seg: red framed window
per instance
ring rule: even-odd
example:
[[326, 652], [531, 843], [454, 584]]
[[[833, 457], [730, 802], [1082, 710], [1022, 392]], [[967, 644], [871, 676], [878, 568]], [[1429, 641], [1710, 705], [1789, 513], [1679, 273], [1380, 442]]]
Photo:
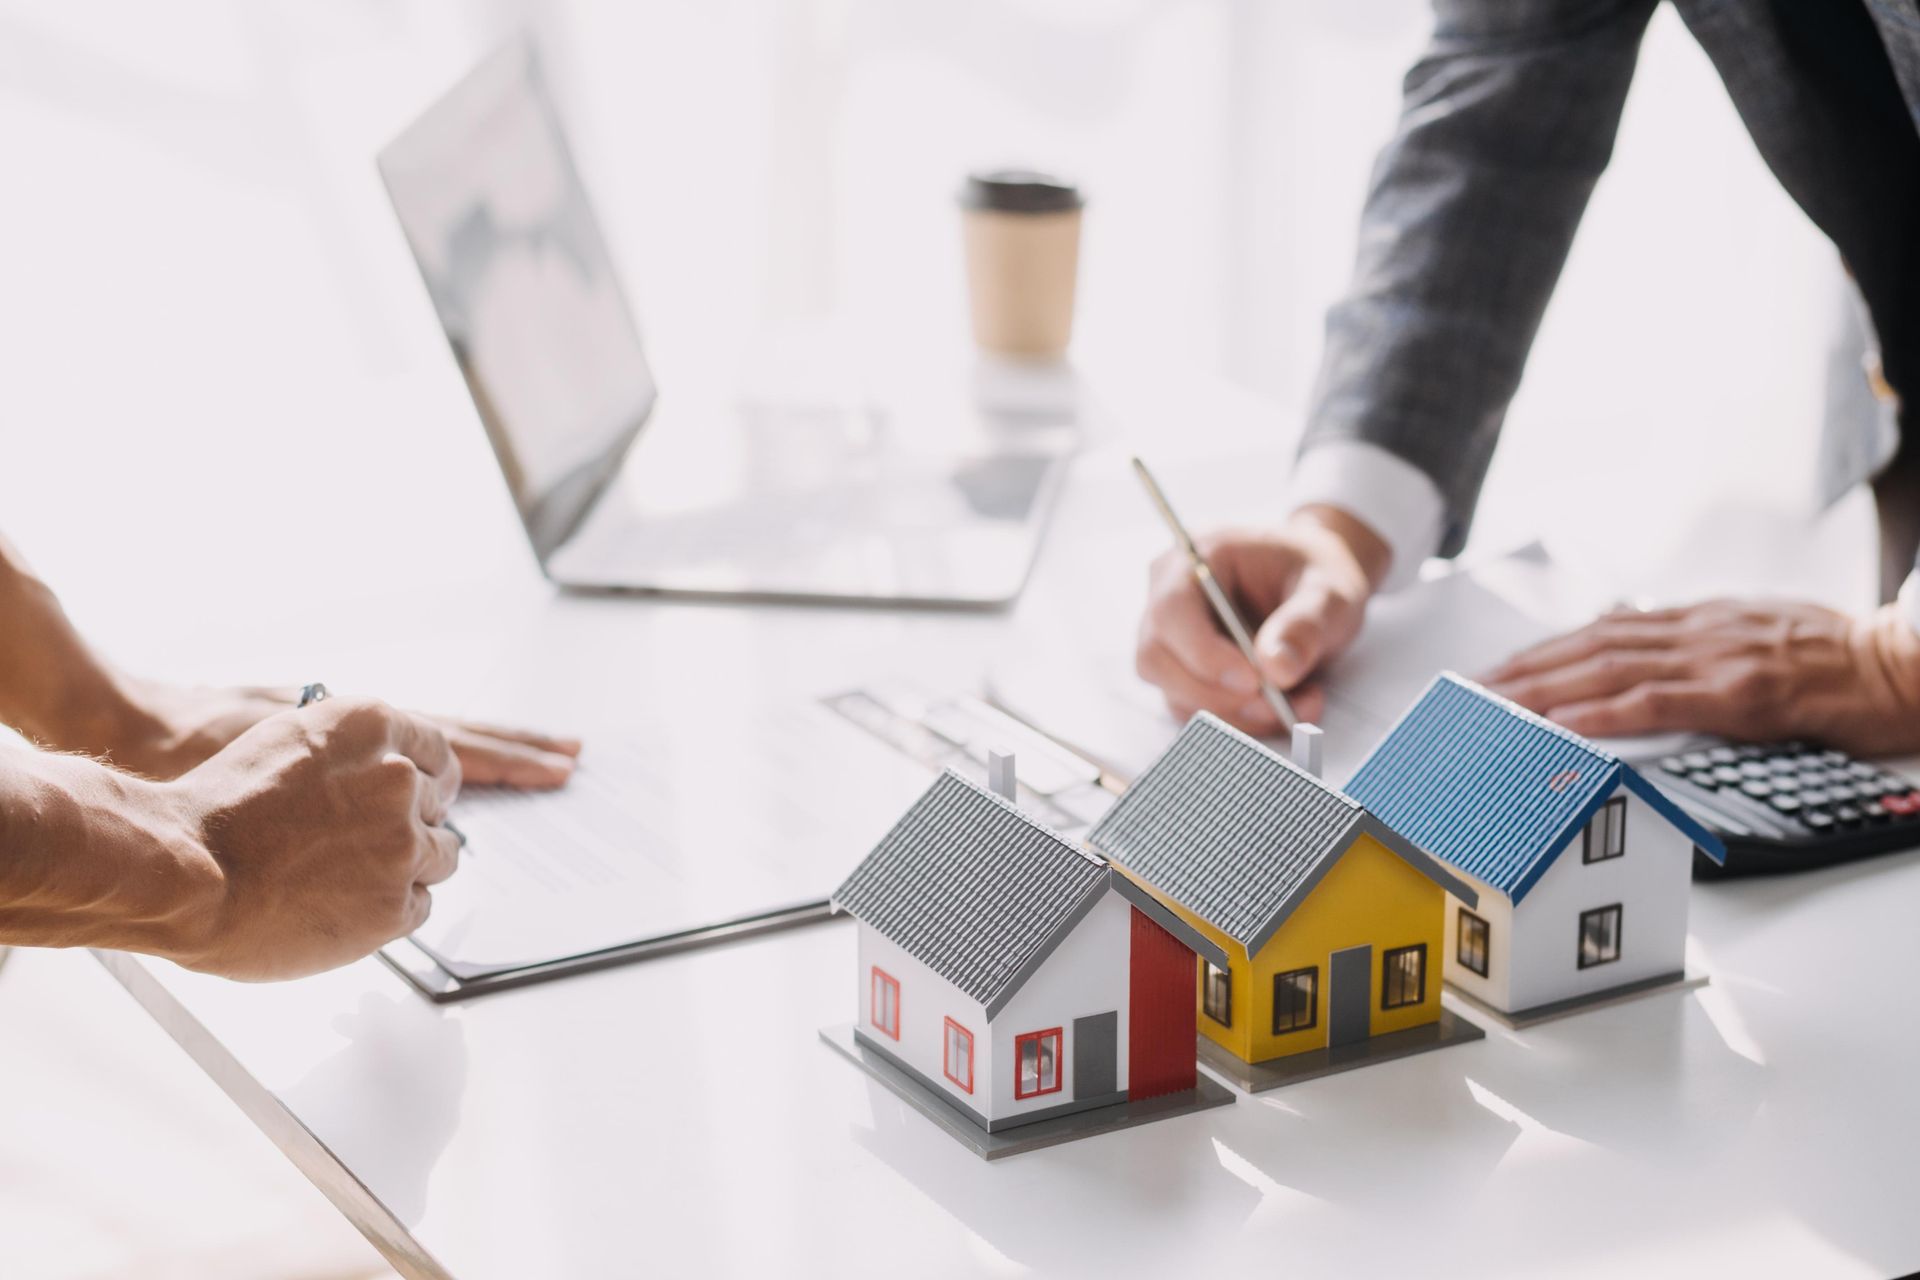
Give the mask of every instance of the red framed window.
[[1063, 1027], [1016, 1036], [1015, 1045], [1015, 1099], [1020, 1100], [1060, 1091], [1062, 1087], [1062, 1055]]
[[897, 1041], [900, 1037], [900, 991], [898, 981], [877, 966], [873, 966], [871, 974], [870, 1007], [870, 1020], [873, 1026]]
[[969, 1095], [974, 1092], [973, 1053], [973, 1037], [971, 1032], [948, 1016], [944, 1021], [943, 1071], [947, 1079]]

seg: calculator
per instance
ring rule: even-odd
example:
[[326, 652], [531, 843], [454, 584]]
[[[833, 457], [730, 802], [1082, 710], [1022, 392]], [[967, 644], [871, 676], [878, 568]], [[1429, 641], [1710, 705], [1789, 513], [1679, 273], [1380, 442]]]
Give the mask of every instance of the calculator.
[[1696, 852], [1695, 875], [1700, 879], [1802, 870], [1920, 846], [1920, 787], [1911, 779], [1837, 751], [1797, 742], [1766, 745], [1722, 745], [1661, 757], [1643, 772], [1680, 806], [1721, 835], [1728, 853], [1724, 867]]

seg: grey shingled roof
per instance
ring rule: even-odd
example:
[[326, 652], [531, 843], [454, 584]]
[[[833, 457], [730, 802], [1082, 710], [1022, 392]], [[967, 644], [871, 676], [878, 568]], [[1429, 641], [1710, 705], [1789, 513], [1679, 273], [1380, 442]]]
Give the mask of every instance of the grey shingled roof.
[[1402, 839], [1345, 794], [1209, 714], [1195, 715], [1172, 745], [1093, 829], [1089, 840], [1099, 852], [1256, 954], [1358, 835], [1373, 836], [1435, 882], [1472, 904], [1475, 892], [1422, 851]]
[[856, 916], [985, 1007], [991, 1019], [1106, 890], [1110, 867], [996, 796], [950, 771], [942, 773], [832, 895], [833, 905]]

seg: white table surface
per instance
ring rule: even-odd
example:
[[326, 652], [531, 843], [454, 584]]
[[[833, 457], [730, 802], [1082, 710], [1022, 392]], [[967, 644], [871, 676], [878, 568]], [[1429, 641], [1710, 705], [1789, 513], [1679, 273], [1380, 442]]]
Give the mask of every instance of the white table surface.
[[[1910, 1168], [1920, 1113], [1909, 1078], [1920, 1047], [1906, 953], [1920, 860], [1906, 855], [1798, 878], [1701, 887], [1694, 896], [1694, 961], [1713, 976], [1705, 990], [1669, 994], [1240, 1101], [1232, 1107], [985, 1165], [816, 1042], [817, 1028], [852, 1016], [853, 931], [842, 922], [443, 1007], [428, 1005], [373, 959], [297, 983], [245, 987], [132, 956], [102, 955], [111, 970], [406, 1274], [466, 1279], [674, 1274], [1154, 1273], [1199, 1257], [1307, 1274], [1578, 1273], [1882, 1275], [1920, 1264]], [[881, 660], [848, 653], [916, 652], [915, 666], [961, 681], [1024, 624], [1012, 620], [701, 608], [561, 598], [530, 582], [518, 596], [503, 585], [468, 620], [521, 618], [518, 659], [539, 672], [516, 705], [659, 709], [678, 653], [731, 653], [800, 687]], [[1062, 571], [1098, 571], [1152, 530], [1110, 509], [1115, 455], [1083, 459], [1034, 590], [1044, 595]], [[541, 651], [570, 655], [558, 666], [532, 664]]]

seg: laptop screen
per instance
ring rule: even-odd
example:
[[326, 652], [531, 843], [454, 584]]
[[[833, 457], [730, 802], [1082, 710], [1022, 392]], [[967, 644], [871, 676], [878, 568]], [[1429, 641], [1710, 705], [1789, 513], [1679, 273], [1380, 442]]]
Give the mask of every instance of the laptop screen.
[[522, 35], [491, 55], [382, 152], [378, 163], [395, 210], [536, 552], [544, 560], [573, 530], [615, 471], [653, 406], [656, 390], [635, 326], [568, 146], [531, 40]]

